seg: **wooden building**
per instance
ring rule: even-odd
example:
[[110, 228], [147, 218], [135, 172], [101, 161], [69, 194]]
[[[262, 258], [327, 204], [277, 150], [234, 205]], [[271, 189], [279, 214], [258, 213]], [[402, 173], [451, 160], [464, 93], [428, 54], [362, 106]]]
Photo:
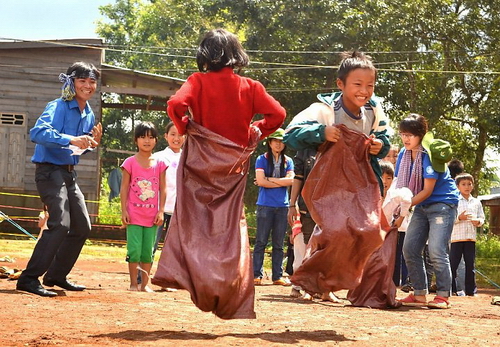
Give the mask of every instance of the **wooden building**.
[[492, 194], [488, 195], [477, 196], [481, 202], [486, 213], [486, 209], [489, 208], [489, 232], [500, 236], [500, 194]]
[[[134, 109], [159, 109], [164, 110], [166, 106], [151, 108], [152, 100], [157, 100], [156, 104], [166, 105], [166, 100], [182, 85], [183, 80], [115, 67], [104, 64], [105, 56], [105, 47], [101, 39], [79, 39], [72, 40], [0, 42], [0, 206], [0, 210], [9, 215], [18, 216], [33, 216], [38, 214], [32, 210], [42, 208], [41, 200], [32, 197], [38, 195], [34, 180], [35, 165], [30, 161], [34, 151], [34, 145], [29, 138], [29, 132], [49, 101], [59, 97], [62, 85], [58, 78], [59, 73], [64, 72], [74, 61], [84, 61], [92, 63], [102, 72], [95, 96], [89, 101], [98, 121], [102, 118], [102, 107], [116, 107]], [[94, 152], [85, 154], [80, 160], [77, 170], [79, 185], [87, 200], [99, 201], [100, 183], [100, 168], [99, 161], [100, 149]], [[146, 101], [142, 104], [103, 104], [101, 95], [105, 92], [138, 96]], [[88, 204], [90, 214], [96, 214], [98, 209], [97, 204]]]

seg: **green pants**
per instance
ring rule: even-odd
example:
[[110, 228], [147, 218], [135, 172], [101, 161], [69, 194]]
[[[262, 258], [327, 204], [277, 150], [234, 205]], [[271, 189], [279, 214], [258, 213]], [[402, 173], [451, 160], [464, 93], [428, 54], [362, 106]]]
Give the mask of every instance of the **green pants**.
[[127, 254], [126, 261], [133, 263], [153, 263], [153, 251], [156, 235], [157, 226], [146, 227], [130, 224], [126, 226], [127, 238]]

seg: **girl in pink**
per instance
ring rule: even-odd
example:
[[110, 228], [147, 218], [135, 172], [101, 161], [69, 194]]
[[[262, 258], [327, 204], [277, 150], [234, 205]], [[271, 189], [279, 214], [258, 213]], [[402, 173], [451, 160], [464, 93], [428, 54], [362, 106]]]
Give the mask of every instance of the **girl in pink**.
[[[163, 161], [155, 159], [152, 153], [158, 138], [158, 134], [153, 124], [149, 122], [144, 122], [136, 126], [134, 136], [138, 151], [135, 155], [126, 159], [122, 165], [122, 181], [120, 193], [122, 212], [122, 221], [127, 230], [127, 255], [126, 260], [129, 264], [130, 284], [130, 290], [152, 292], [148, 285], [150, 273], [153, 261], [153, 249], [155, 241], [157, 227], [163, 223], [163, 217], [166, 195], [165, 173], [166, 165]], [[137, 281], [137, 276], [139, 268], [143, 273], [140, 289]]]

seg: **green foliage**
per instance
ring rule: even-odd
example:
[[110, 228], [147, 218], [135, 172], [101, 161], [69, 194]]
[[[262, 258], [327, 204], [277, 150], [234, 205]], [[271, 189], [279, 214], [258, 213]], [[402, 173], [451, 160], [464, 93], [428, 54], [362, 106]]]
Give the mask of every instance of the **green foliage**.
[[[437, 136], [451, 142], [456, 157], [464, 162], [466, 170], [476, 178], [476, 192], [486, 194], [494, 175], [485, 158], [486, 148], [497, 148], [500, 143], [499, 85], [500, 57], [500, 18], [495, 3], [490, 0], [461, 1], [451, 0], [428, 1], [416, 0], [391, 1], [383, 0], [281, 0], [271, 1], [187, 0], [182, 2], [170, 0], [141, 1], [137, 0], [117, 0], [114, 4], [101, 7], [102, 13], [109, 19], [99, 24], [97, 30], [109, 45], [106, 55], [107, 62], [114, 65], [186, 79], [196, 68], [194, 59], [197, 43], [207, 30], [223, 26], [239, 35], [253, 62], [243, 73], [262, 82], [288, 111], [285, 127], [293, 116], [316, 100], [316, 94], [336, 89], [335, 71], [339, 62], [339, 51], [359, 49], [369, 53], [374, 59], [379, 71], [376, 93], [385, 98], [384, 105], [395, 127], [401, 118], [412, 111], [425, 115]], [[164, 113], [118, 110], [104, 110], [105, 135], [102, 143], [106, 147], [135, 150], [129, 134], [135, 121], [151, 119], [160, 129], [168, 120]], [[250, 176], [247, 187], [246, 205], [255, 204], [256, 189]], [[105, 153], [103, 167], [111, 168], [123, 155]], [[261, 153], [258, 149], [253, 158]]]
[[500, 237], [491, 233], [478, 235], [476, 243], [476, 269], [479, 271], [476, 275], [476, 279], [479, 287], [494, 287], [484, 276], [488, 277], [492, 281], [500, 286]]
[[101, 181], [101, 190], [99, 203], [98, 224], [117, 225], [121, 225], [121, 211], [120, 196], [116, 197], [110, 201], [108, 199], [110, 193], [110, 189], [107, 183], [108, 174], [103, 172], [103, 177]]
[[486, 258], [497, 259], [500, 266], [500, 237], [491, 233], [486, 234], [479, 234], [477, 238], [476, 245], [476, 256], [480, 258]]

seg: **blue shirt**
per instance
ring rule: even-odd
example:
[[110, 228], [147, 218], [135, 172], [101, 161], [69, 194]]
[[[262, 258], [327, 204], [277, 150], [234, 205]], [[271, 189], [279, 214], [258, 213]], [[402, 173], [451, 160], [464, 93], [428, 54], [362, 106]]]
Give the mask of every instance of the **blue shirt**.
[[[263, 187], [259, 187], [259, 192], [258, 196], [257, 205], [271, 207], [288, 207], [289, 205], [288, 187], [267, 188]], [[266, 177], [273, 177], [273, 172], [269, 170], [268, 166], [267, 153], [259, 156], [256, 161], [255, 166], [256, 170], [260, 169], [264, 171]], [[285, 156], [285, 172], [287, 173], [294, 170], [294, 166], [293, 161], [289, 156]]]
[[58, 165], [73, 165], [78, 164], [79, 156], [77, 155], [72, 156], [72, 151], [67, 148], [62, 148], [69, 146], [71, 139], [76, 136], [90, 134], [94, 126], [95, 120], [95, 116], [88, 103], [81, 113], [76, 99], [69, 101], [65, 101], [60, 98], [48, 103], [44, 111], [37, 121], [35, 125], [30, 131], [30, 138], [32, 142], [36, 143], [34, 154], [31, 159], [33, 163], [50, 163]]
[[[447, 167], [445, 173], [440, 173], [434, 170], [428, 155], [424, 150], [422, 159], [423, 173], [423, 179], [436, 179], [436, 181], [432, 194], [426, 199], [417, 205], [427, 205], [439, 202], [458, 205], [459, 192], [456, 186], [455, 181], [451, 178], [449, 170]], [[399, 171], [399, 167], [403, 154], [406, 151], [403, 147], [398, 156], [395, 171], [395, 176], [397, 177]]]

